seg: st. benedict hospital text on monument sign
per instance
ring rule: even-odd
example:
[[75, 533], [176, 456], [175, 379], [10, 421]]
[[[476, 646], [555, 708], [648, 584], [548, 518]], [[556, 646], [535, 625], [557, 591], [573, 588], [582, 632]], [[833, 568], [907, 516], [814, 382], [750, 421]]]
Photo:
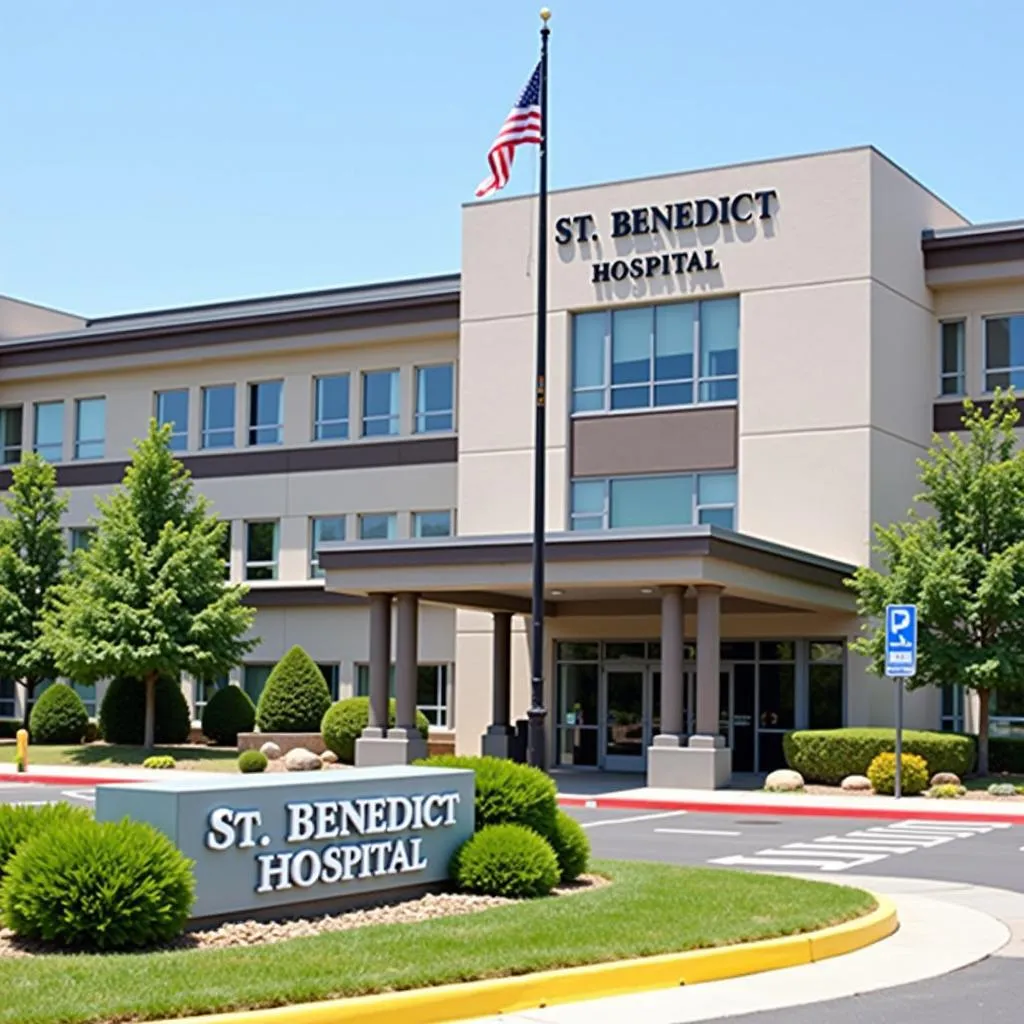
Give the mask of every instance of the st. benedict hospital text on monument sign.
[[[716, 198], [701, 198], [655, 206], [615, 210], [611, 212], [611, 238], [619, 238], [685, 231], [716, 226], [743, 225], [756, 220], [771, 220], [773, 200], [777, 200], [776, 189], [764, 189]], [[720, 268], [714, 248], [693, 248], [626, 258], [592, 262], [592, 284], [616, 281], [712, 271]], [[577, 242], [587, 244], [599, 241], [600, 235], [595, 229], [595, 218], [591, 213], [559, 217], [555, 224], [555, 241], [560, 247]]]

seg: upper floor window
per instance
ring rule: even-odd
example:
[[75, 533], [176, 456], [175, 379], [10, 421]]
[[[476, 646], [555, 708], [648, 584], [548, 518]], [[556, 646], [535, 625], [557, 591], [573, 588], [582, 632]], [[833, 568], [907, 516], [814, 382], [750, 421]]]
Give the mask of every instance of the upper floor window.
[[1011, 388], [1018, 390], [1024, 389], [1024, 316], [991, 317], [985, 320], [984, 355], [985, 392]]
[[189, 391], [185, 389], [177, 389], [156, 393], [156, 418], [160, 427], [170, 423], [171, 431], [169, 446], [172, 451], [186, 451], [188, 446]]
[[413, 514], [413, 536], [417, 538], [438, 537], [447, 537], [452, 535], [452, 516], [449, 510], [442, 511], [417, 512]]
[[222, 385], [203, 388], [202, 394], [202, 448], [207, 449], [235, 447], [235, 385]]
[[376, 436], [397, 435], [399, 431], [399, 370], [386, 370], [363, 373], [363, 436]]
[[317, 517], [311, 519], [310, 539], [310, 578], [322, 578], [325, 574], [319, 565], [317, 551], [323, 542], [345, 540], [345, 516], [335, 516], [331, 517]]
[[248, 442], [249, 446], [280, 444], [283, 439], [283, 380], [274, 380], [249, 384], [249, 397]]
[[76, 401], [75, 452], [75, 459], [102, 459], [105, 451], [105, 398], [98, 398], [80, 399]]
[[415, 429], [417, 433], [452, 430], [454, 422], [454, 368], [452, 364], [434, 366], [420, 367], [416, 369], [416, 408]]
[[89, 547], [96, 535], [96, 527], [74, 527], [70, 529], [69, 548], [73, 552], [85, 550]]
[[23, 437], [23, 406], [13, 406], [0, 409], [0, 464], [5, 465], [16, 464], [21, 461]]
[[63, 427], [64, 405], [62, 401], [36, 403], [34, 407], [34, 450], [49, 462], [60, 462], [63, 458]]
[[318, 441], [347, 439], [349, 435], [350, 378], [348, 374], [317, 377], [314, 384], [314, 421], [313, 438]]
[[575, 530], [685, 526], [699, 524], [734, 529], [736, 501], [736, 473], [720, 473], [623, 477], [572, 481], [571, 490], [570, 529]]
[[739, 304], [736, 297], [709, 301], [666, 304], [581, 314], [574, 316], [572, 384], [574, 412], [595, 412], [691, 405], [695, 403], [736, 401], [738, 394]]
[[397, 515], [393, 513], [366, 513], [359, 516], [359, 539], [364, 540], [391, 540], [397, 536]]
[[941, 323], [940, 366], [940, 396], [957, 396], [965, 394], [965, 322], [961, 320]]
[[245, 579], [250, 580], [269, 580], [276, 579], [278, 575], [278, 522], [274, 520], [246, 522], [246, 546]]

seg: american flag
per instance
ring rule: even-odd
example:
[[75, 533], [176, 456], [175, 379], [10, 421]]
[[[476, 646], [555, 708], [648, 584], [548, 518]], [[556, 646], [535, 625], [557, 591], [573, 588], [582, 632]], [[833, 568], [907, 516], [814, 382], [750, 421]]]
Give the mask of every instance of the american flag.
[[503, 188], [508, 182], [516, 148], [523, 143], [541, 144], [542, 138], [540, 96], [541, 64], [538, 63], [529, 80], [503, 124], [488, 153], [488, 160], [491, 170], [490, 176], [477, 187], [476, 196], [480, 197]]

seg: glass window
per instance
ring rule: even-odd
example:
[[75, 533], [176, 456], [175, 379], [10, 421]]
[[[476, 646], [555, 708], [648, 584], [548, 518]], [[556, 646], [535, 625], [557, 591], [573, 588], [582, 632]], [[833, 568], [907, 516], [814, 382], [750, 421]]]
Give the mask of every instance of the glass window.
[[808, 726], [812, 729], [824, 729], [841, 728], [843, 724], [843, 665], [820, 662], [812, 662], [809, 666], [809, 711]]
[[363, 373], [363, 437], [397, 435], [399, 431], [399, 370], [386, 370]]
[[220, 542], [220, 555], [224, 562], [225, 570], [224, 580], [229, 580], [231, 575], [231, 565], [232, 545], [231, 524], [228, 520]]
[[0, 408], [0, 464], [5, 465], [16, 464], [21, 461], [23, 437], [23, 406]]
[[615, 478], [610, 480], [609, 499], [609, 524], [612, 528], [629, 527], [635, 528], [693, 524], [693, 492], [694, 478], [690, 476], [656, 477]]
[[348, 439], [349, 432], [350, 377], [347, 373], [316, 378], [314, 388], [314, 421], [313, 438], [318, 441]]
[[332, 517], [317, 517], [311, 519], [310, 540], [310, 578], [322, 578], [325, 574], [319, 566], [317, 552], [322, 542], [339, 541], [345, 541], [345, 516], [336, 516]]
[[104, 457], [105, 441], [105, 398], [78, 399], [76, 402], [75, 459], [100, 459]]
[[417, 383], [416, 390], [416, 433], [422, 433], [453, 430], [454, 421], [454, 369], [452, 364], [418, 368], [416, 372]]
[[445, 510], [443, 511], [419, 512], [413, 513], [413, 536], [417, 538], [440, 537], [450, 537], [452, 532], [451, 511]]
[[735, 512], [737, 501], [737, 475], [733, 473], [718, 473], [716, 474], [702, 474], [698, 477], [697, 500], [697, 522], [702, 525], [715, 526], [730, 530], [735, 528]]
[[581, 314], [574, 317], [572, 352], [572, 412], [591, 412], [690, 405], [695, 402], [736, 401], [738, 389], [739, 301], [734, 298], [707, 301], [675, 303]]
[[71, 682], [69, 684], [78, 695], [82, 702], [89, 717], [95, 717], [96, 713], [96, 683], [91, 683], [87, 684], [83, 683]]
[[13, 719], [15, 715], [16, 684], [13, 680], [7, 679], [0, 679], [0, 718], [6, 718]]
[[248, 441], [249, 446], [280, 444], [283, 439], [283, 380], [257, 382], [249, 385], [249, 418]]
[[334, 664], [318, 663], [317, 666], [324, 678], [330, 692], [332, 701], [336, 701], [340, 699], [339, 695], [340, 677], [340, 669], [338, 664]]
[[1007, 389], [1012, 387], [1017, 390], [1024, 388], [1024, 316], [990, 318], [985, 321], [985, 390], [990, 393], [998, 388]]
[[171, 451], [185, 451], [188, 447], [188, 437], [189, 393], [187, 389], [178, 389], [156, 393], [156, 419], [160, 426], [169, 424], [171, 428], [170, 445]]
[[235, 443], [235, 385], [223, 385], [204, 388], [202, 392], [203, 419], [202, 424], [202, 449], [233, 448]]
[[261, 663], [257, 664], [247, 664], [243, 666], [243, 688], [253, 702], [257, 703], [273, 668], [273, 664]]
[[[433, 727], [449, 728], [449, 676], [450, 670], [448, 665], [419, 665], [417, 676], [417, 709], [423, 713]], [[369, 696], [369, 667], [365, 664], [358, 664], [356, 668], [356, 692], [358, 696]], [[390, 698], [395, 696], [395, 667], [393, 662], [390, 667]]]
[[364, 540], [387, 540], [394, 539], [397, 535], [397, 515], [393, 513], [368, 513], [359, 515], [359, 539]]
[[964, 690], [962, 686], [941, 686], [941, 730], [948, 732], [964, 732]]
[[941, 323], [940, 380], [940, 396], [957, 396], [965, 394], [965, 322], [961, 321]]
[[210, 680], [196, 680], [194, 684], [194, 720], [201, 720], [205, 706], [216, 692], [230, 685], [229, 678], [226, 674]]
[[72, 552], [86, 550], [90, 545], [96, 534], [96, 527], [75, 527], [70, 529], [70, 536], [69, 547]]
[[34, 407], [34, 450], [49, 462], [58, 462], [63, 459], [63, 425], [64, 405], [62, 401], [37, 403]]
[[795, 666], [791, 663], [782, 663], [768, 664], [762, 663], [758, 665], [760, 729], [792, 729], [795, 724]]
[[606, 528], [607, 518], [607, 480], [581, 480], [571, 482], [571, 501], [570, 530], [598, 530]]
[[277, 578], [278, 542], [278, 522], [273, 520], [246, 522], [246, 551], [245, 580], [268, 580]]

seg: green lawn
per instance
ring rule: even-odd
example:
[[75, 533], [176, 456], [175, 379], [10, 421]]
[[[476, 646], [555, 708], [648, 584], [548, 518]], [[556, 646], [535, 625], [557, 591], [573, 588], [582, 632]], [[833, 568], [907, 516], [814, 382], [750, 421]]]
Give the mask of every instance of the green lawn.
[[0, 1021], [4, 1024], [70, 1024], [117, 1020], [139, 1020], [260, 1007], [449, 983], [748, 941], [801, 932], [848, 920], [875, 909], [871, 895], [851, 888], [766, 875], [632, 862], [598, 862], [593, 868], [611, 876], [615, 884], [592, 892], [537, 901], [413, 925], [381, 925], [265, 946], [125, 955], [0, 959]]
[[[146, 757], [156, 754], [170, 754], [181, 764], [209, 771], [237, 771], [237, 750], [230, 748], [216, 748], [197, 745], [163, 746], [148, 751], [140, 747], [96, 743], [77, 745], [29, 745], [29, 767], [47, 765], [108, 767], [117, 766], [140, 766]], [[0, 763], [14, 763], [16, 756], [16, 744], [0, 744]]]

